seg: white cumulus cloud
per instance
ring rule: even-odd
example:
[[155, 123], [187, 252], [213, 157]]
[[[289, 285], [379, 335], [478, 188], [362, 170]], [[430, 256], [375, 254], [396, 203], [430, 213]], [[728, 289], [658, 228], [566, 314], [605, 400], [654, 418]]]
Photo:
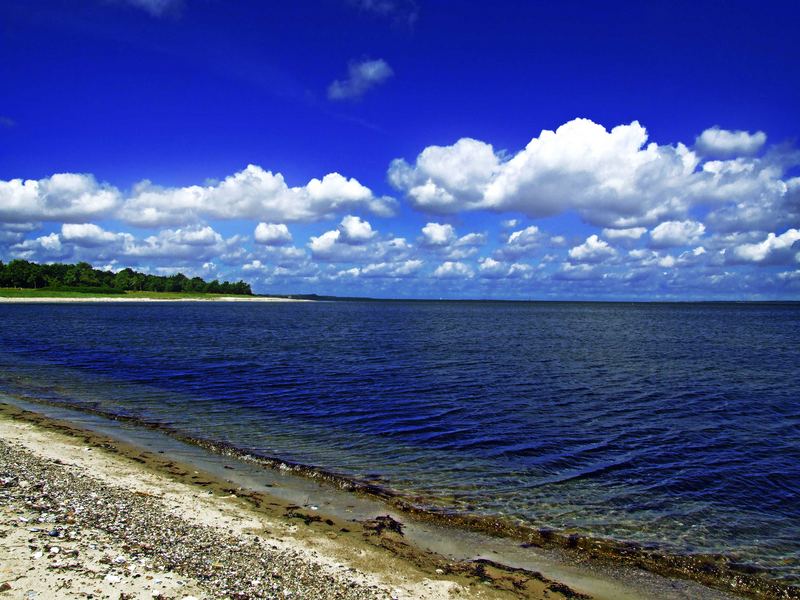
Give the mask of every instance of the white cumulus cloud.
[[571, 259], [578, 262], [589, 263], [596, 263], [601, 262], [615, 255], [616, 250], [595, 234], [588, 236], [583, 244], [574, 247], [569, 250], [568, 254]]
[[734, 256], [742, 261], [769, 264], [789, 264], [795, 262], [800, 262], [800, 229], [792, 228], [780, 235], [769, 233], [766, 239], [757, 243], [743, 244], [734, 248]]
[[509, 265], [508, 263], [496, 260], [490, 257], [486, 257], [478, 260], [478, 270], [479, 274], [482, 278], [493, 279], [512, 279], [525, 278], [529, 276], [533, 270], [532, 266], [522, 263], [513, 263]]
[[394, 200], [387, 197], [375, 197], [370, 189], [353, 178], [347, 178], [337, 173], [329, 173], [321, 179], [313, 178], [305, 186], [289, 187], [281, 174], [267, 171], [256, 165], [248, 165], [245, 169], [217, 182], [173, 188], [157, 186], [148, 181], [139, 182], [126, 197], [114, 186], [99, 182], [90, 174], [62, 173], [38, 180], [12, 179], [8, 181], [0, 180], [0, 221], [7, 223], [26, 223], [44, 221], [82, 224], [99, 218], [114, 217], [141, 227], [184, 226], [208, 219], [240, 219], [288, 221], [313, 221], [328, 218], [356, 208], [384, 216], [393, 215]]
[[456, 240], [456, 233], [454, 227], [449, 224], [442, 224], [434, 222], [429, 222], [422, 228], [423, 240], [423, 245], [434, 246], [445, 246], [450, 244]]
[[535, 218], [575, 211], [589, 224], [632, 233], [641, 227], [654, 226], [663, 221], [686, 219], [692, 207], [704, 205], [713, 211], [709, 218], [732, 230], [777, 219], [788, 225], [800, 214], [796, 198], [800, 185], [784, 178], [786, 172], [800, 161], [799, 154], [786, 151], [769, 153], [763, 157], [750, 156], [767, 138], [760, 132], [753, 134], [710, 129], [698, 138], [700, 146], [708, 150], [715, 139], [718, 160], [704, 160], [704, 155], [682, 143], [667, 146], [648, 141], [647, 131], [638, 121], [608, 129], [587, 119], [573, 119], [553, 131], [545, 130], [514, 154], [495, 150], [491, 144], [465, 137], [448, 146], [430, 146], [422, 150], [413, 163], [395, 158], [387, 172], [391, 185], [404, 192], [413, 206], [428, 213], [454, 213], [476, 209], [520, 213]]
[[470, 278], [474, 276], [474, 272], [470, 266], [463, 262], [457, 261], [446, 261], [434, 269], [433, 276], [437, 278], [441, 278], [445, 279], [450, 278]]
[[469, 233], [459, 238], [453, 225], [429, 222], [422, 229], [422, 236], [420, 240], [420, 245], [425, 248], [451, 259], [460, 260], [474, 255], [480, 246], [486, 242], [486, 235], [482, 233]]
[[705, 220], [717, 230], [736, 232], [751, 230], [769, 231], [778, 228], [796, 226], [800, 221], [800, 176], [782, 180], [782, 169], [780, 165], [772, 164], [761, 159], [737, 159], [732, 161], [710, 161], [704, 164], [704, 169], [713, 170], [716, 181], [724, 182], [724, 188], [736, 201], [725, 204], [711, 212]]
[[419, 208], [432, 209], [437, 212], [455, 212], [463, 209], [480, 208], [484, 205], [483, 195], [488, 181], [492, 179], [498, 171], [500, 162], [491, 145], [469, 138], [462, 138], [451, 146], [431, 146], [424, 149], [417, 158], [415, 166], [409, 165], [401, 159], [397, 159], [392, 162], [389, 171], [390, 182], [399, 189], [406, 191], [412, 202]]
[[178, 188], [163, 188], [144, 182], [135, 189], [133, 195], [127, 199], [120, 214], [121, 218], [133, 224], [143, 226], [177, 225], [195, 222], [202, 218], [298, 221], [311, 221], [323, 219], [353, 208], [362, 208], [381, 215], [391, 215], [393, 202], [387, 198], [375, 198], [370, 189], [353, 179], [349, 179], [337, 173], [331, 173], [320, 179], [313, 178], [305, 186], [288, 187], [282, 174], [267, 171], [256, 165], [248, 165], [245, 169], [227, 177], [220, 182], [204, 186], [196, 185]]
[[254, 239], [256, 243], [268, 246], [281, 246], [290, 244], [292, 241], [292, 237], [288, 228], [285, 224], [267, 223], [261, 222], [256, 227], [254, 233]]
[[124, 256], [142, 258], [164, 258], [200, 260], [204, 261], [223, 252], [225, 248], [225, 244], [221, 235], [209, 226], [194, 226], [160, 231], [157, 235], [149, 236], [142, 241], [138, 241], [130, 245], [125, 249]]
[[699, 152], [705, 156], [726, 157], [749, 155], [756, 153], [766, 142], [767, 137], [764, 132], [758, 131], [752, 134], [746, 131], [738, 130], [734, 131], [722, 129], [716, 126], [703, 131], [696, 140], [695, 146]]
[[120, 242], [125, 243], [131, 243], [134, 237], [129, 234], [117, 233], [107, 231], [95, 224], [91, 223], [84, 223], [80, 224], [63, 224], [61, 228], [61, 240], [83, 247], [99, 247]]
[[353, 216], [344, 217], [337, 229], [327, 231], [318, 236], [311, 236], [308, 246], [314, 259], [329, 262], [357, 262], [364, 263], [368, 261], [396, 262], [407, 258], [412, 249], [404, 238], [394, 237], [386, 239], [380, 239], [369, 223]]
[[415, 207], [432, 212], [453, 212], [478, 209], [521, 212], [531, 217], [541, 217], [575, 209], [587, 220], [595, 224], [624, 227], [656, 222], [667, 215], [686, 210], [693, 174], [700, 159], [684, 145], [660, 146], [654, 143], [647, 144], [647, 132], [637, 121], [609, 130], [587, 119], [575, 119], [552, 131], [543, 131], [522, 150], [507, 158], [485, 142], [464, 138], [449, 146], [431, 146], [423, 150], [412, 165], [401, 159], [394, 160], [389, 167], [389, 182], [406, 193]]
[[343, 218], [339, 226], [339, 230], [341, 234], [340, 238], [342, 242], [350, 244], [362, 244], [375, 237], [376, 233], [372, 228], [370, 223], [356, 216], [348, 215]]
[[500, 251], [506, 257], [514, 258], [532, 253], [541, 243], [544, 237], [542, 233], [537, 226], [532, 225], [520, 230], [512, 232], [507, 239], [506, 244]]
[[651, 244], [655, 247], [669, 247], [689, 245], [695, 243], [698, 239], [704, 235], [706, 228], [702, 223], [690, 220], [682, 221], [668, 221], [661, 223], [650, 232]]
[[110, 214], [118, 205], [120, 200], [119, 192], [114, 188], [105, 184], [99, 184], [91, 174], [59, 173], [43, 179], [35, 180], [14, 179], [7, 181], [0, 180], [0, 221], [20, 223], [34, 221], [81, 222]]
[[52, 233], [47, 235], [38, 237], [34, 239], [28, 239], [16, 244], [11, 247], [11, 253], [14, 257], [28, 260], [41, 261], [51, 260], [63, 258], [70, 254], [69, 249], [63, 246], [59, 234]]

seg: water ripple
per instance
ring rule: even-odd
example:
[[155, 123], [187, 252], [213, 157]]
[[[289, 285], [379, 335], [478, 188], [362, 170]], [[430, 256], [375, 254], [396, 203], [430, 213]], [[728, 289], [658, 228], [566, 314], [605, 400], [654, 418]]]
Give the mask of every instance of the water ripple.
[[248, 449], [375, 480], [396, 490], [477, 514], [510, 516], [531, 524], [660, 544], [681, 552], [728, 552], [784, 577], [800, 579], [800, 311], [797, 304], [648, 304], [388, 303], [126, 305], [0, 305], [0, 390], [116, 412], [173, 425], [192, 435], [227, 441]]

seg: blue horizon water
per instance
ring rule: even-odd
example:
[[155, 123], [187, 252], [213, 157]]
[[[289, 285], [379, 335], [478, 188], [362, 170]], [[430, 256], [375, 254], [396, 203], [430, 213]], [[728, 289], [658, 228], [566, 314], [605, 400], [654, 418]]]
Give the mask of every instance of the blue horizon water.
[[0, 393], [17, 394], [156, 421], [192, 435], [375, 482], [435, 506], [609, 538], [654, 543], [671, 552], [724, 553], [788, 581], [800, 581], [800, 346], [800, 304], [701, 304], [426, 302], [401, 302], [0, 305]]

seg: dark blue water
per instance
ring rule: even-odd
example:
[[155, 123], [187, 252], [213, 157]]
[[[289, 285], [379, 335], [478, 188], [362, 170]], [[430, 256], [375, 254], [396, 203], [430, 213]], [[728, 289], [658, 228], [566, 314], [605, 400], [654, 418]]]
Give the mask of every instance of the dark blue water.
[[584, 304], [395, 302], [375, 303], [0, 305], [0, 391], [90, 406], [164, 423], [192, 435], [231, 442], [240, 447], [374, 481], [431, 505], [599, 536], [656, 543], [673, 552], [721, 552], [768, 569], [776, 578], [800, 579], [800, 304]]

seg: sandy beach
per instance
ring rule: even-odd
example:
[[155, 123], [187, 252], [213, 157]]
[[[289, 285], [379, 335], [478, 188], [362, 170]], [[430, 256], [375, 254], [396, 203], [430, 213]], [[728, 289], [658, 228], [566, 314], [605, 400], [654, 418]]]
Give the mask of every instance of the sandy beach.
[[129, 303], [168, 302], [242, 302], [246, 303], [281, 302], [310, 302], [310, 300], [289, 298], [248, 296], [230, 296], [214, 298], [163, 298], [129, 297], [122, 295], [108, 296], [66, 297], [0, 297], [0, 303], [20, 304], [39, 303], [49, 304], [54, 303]]
[[448, 2], [424, 0], [0, 0], [0, 80], [7, 81], [0, 107], [0, 317], [0, 600], [251, 600], [800, 600], [800, 0], [645, 2]]
[[395, 521], [379, 518], [366, 522], [343, 522], [320, 513], [315, 507], [294, 506], [278, 499], [230, 487], [228, 483], [164, 457], [5, 405], [0, 422], [0, 595], [16, 598], [392, 598], [566, 598], [587, 597], [544, 577], [479, 563], [459, 564], [406, 545]]

